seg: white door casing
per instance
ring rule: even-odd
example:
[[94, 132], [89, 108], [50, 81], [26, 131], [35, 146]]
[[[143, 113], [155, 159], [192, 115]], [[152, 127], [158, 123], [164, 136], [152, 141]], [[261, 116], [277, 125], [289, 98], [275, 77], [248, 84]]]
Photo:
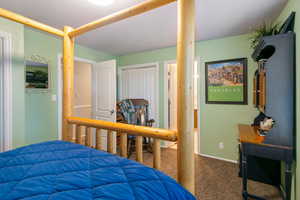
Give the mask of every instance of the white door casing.
[[173, 130], [177, 130], [177, 65], [175, 64], [170, 64], [168, 65], [169, 71], [168, 69], [169, 75], [168, 83], [169, 83], [168, 89], [169, 87], [168, 94], [169, 92], [168, 98], [169, 112], [168, 110], [169, 120], [169, 126], [168, 128]]
[[[94, 119], [115, 122], [116, 120], [116, 82], [117, 84], [116, 75], [116, 60], [110, 60], [108, 61], [102, 62], [94, 64], [92, 72], [93, 80], [92, 88], [93, 104], [93, 115]], [[107, 143], [107, 131], [103, 130], [101, 134], [102, 134], [102, 144], [108, 144]], [[114, 150], [116, 153], [116, 142], [115, 144], [116, 133], [112, 133], [114, 134]], [[104, 150], [107, 150], [107, 146], [104, 145]]]
[[11, 35], [7, 33], [0, 31], [0, 152], [7, 151], [12, 148], [12, 44]]

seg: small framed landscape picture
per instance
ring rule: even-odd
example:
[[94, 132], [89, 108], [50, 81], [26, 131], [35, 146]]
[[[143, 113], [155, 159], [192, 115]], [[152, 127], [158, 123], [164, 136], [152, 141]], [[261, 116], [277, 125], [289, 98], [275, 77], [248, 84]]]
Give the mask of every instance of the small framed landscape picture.
[[242, 104], [244, 105], [248, 103], [247, 100], [247, 58], [240, 58], [238, 59], [224, 60], [220, 61], [208, 62], [205, 65], [206, 69], [205, 73], [206, 83], [206, 104]]

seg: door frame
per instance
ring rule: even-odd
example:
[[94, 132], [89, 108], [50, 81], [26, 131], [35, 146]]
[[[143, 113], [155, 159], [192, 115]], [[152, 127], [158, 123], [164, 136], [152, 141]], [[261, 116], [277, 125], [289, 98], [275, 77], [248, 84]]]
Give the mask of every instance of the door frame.
[[171, 64], [176, 64], [177, 61], [175, 60], [169, 60], [164, 62], [164, 128], [167, 129], [169, 128], [168, 125], [169, 118], [168, 113], [168, 65]]
[[[61, 140], [62, 138], [62, 118], [63, 120], [62, 111], [63, 98], [62, 95], [63, 90], [62, 67], [62, 63], [61, 61], [63, 57], [62, 53], [59, 53], [57, 57], [57, 92], [56, 96], [57, 102], [57, 107], [58, 113], [57, 111], [58, 125], [58, 139]], [[74, 58], [74, 62], [76, 61], [80, 62], [84, 62], [92, 65], [92, 75], [93, 73], [93, 67], [96, 62], [91, 60], [75, 56]], [[92, 79], [91, 80], [92, 82]]]
[[160, 105], [159, 98], [160, 100], [159, 85], [159, 65], [160, 67], [159, 62], [155, 62], [151, 63], [148, 63], [131, 65], [121, 66], [117, 68], [117, 80], [118, 93], [117, 98], [118, 102], [121, 98], [122, 96], [122, 70], [127, 69], [139, 68], [143, 68], [151, 66], [153, 66], [155, 67], [156, 77], [157, 81], [156, 79], [157, 84], [155, 89], [156, 91], [156, 100], [157, 106], [156, 104], [157, 110], [156, 117], [158, 124], [157, 122], [157, 127], [159, 127], [160, 123], [160, 116], [159, 111]]
[[5, 88], [4, 86], [2, 91], [3, 95], [3, 108], [4, 106], [3, 113], [3, 125], [0, 129], [2, 129], [2, 133], [4, 133], [4, 141], [3, 146], [4, 144], [3, 150], [6, 151], [13, 149], [12, 148], [12, 99], [12, 48], [12, 38], [11, 34], [4, 32], [0, 31], [0, 38], [3, 42], [3, 57], [5, 58], [3, 64], [3, 73], [1, 78], [5, 84]]
[[[168, 77], [168, 65], [171, 64], [176, 64], [177, 62], [177, 60], [168, 60], [164, 62], [164, 97], [164, 128], [168, 129], [168, 114], [167, 116], [168, 110], [168, 81], [167, 83]], [[200, 58], [198, 57], [196, 57], [195, 60], [197, 62], [198, 74], [200, 77], [199, 73], [200, 73]], [[198, 101], [197, 103], [199, 108], [200, 102], [199, 94], [197, 99]], [[199, 78], [197, 82], [198, 87], [199, 89], [200, 82], [200, 78]], [[199, 115], [198, 117], [198, 126], [200, 122], [200, 120]], [[197, 114], [200, 115], [199, 113]], [[199, 130], [199, 125], [198, 128]]]
[[[163, 100], [164, 108], [164, 128], [166, 129], [170, 128], [168, 126], [168, 122], [169, 118], [167, 113], [168, 113], [168, 71], [168, 65], [171, 64], [176, 64], [177, 62], [177, 60], [173, 59], [175, 60], [168, 60], [164, 62], [164, 75], [163, 73], [164, 79], [164, 86], [163, 84], [164, 90], [164, 102]], [[198, 129], [197, 127], [198, 142], [197, 140], [198, 147], [200, 147], [200, 142], [201, 138], [200, 131], [200, 109], [201, 101], [200, 97], [199, 92], [198, 93], [197, 103], [198, 107]], [[197, 62], [198, 74], [199, 77], [197, 82], [198, 90], [199, 91], [200, 86], [201, 84], [200, 74], [201, 72], [200, 68], [201, 64], [200, 61], [200, 57], [195, 57], [195, 61]], [[200, 155], [201, 154], [200, 149], [201, 148], [197, 148], [199, 149], [195, 150], [195, 153]]]

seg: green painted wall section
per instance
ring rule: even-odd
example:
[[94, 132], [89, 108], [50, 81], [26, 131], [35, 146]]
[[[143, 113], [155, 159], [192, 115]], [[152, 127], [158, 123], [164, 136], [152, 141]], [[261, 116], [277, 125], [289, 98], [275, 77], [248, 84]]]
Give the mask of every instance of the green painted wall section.
[[12, 139], [13, 147], [18, 147], [23, 145], [25, 141], [25, 104], [24, 81], [24, 37], [23, 32], [24, 30], [23, 25], [18, 24], [2, 18], [0, 18], [0, 31], [5, 32], [10, 34], [12, 39], [12, 65], [13, 83], [12, 87], [13, 109], [12, 119], [14, 124], [12, 131], [13, 137]]
[[[252, 82], [253, 75], [256, 68], [256, 65], [250, 57], [252, 50], [250, 47], [249, 39], [250, 35], [243, 35], [239, 36], [231, 37], [221, 39], [197, 42], [196, 45], [196, 57], [200, 58], [199, 73], [200, 77], [198, 82], [199, 94], [200, 116], [200, 152], [207, 155], [220, 157], [225, 159], [238, 160], [237, 123], [251, 123], [257, 112], [252, 105], [252, 84], [249, 84], [248, 89], [248, 97], [249, 105], [209, 105], [205, 104], [205, 62], [228, 59], [247, 57], [248, 59], [248, 82]], [[164, 81], [164, 61], [173, 60], [176, 58], [176, 48], [174, 47], [120, 56], [117, 59], [119, 67], [130, 65], [140, 64], [154, 62], [159, 62], [160, 66], [159, 86], [160, 90], [160, 107], [159, 111], [160, 119], [160, 126], [164, 128], [164, 91], [163, 87]], [[219, 143], [224, 142], [224, 149], [219, 149]]]
[[[201, 153], [219, 157], [232, 160], [238, 160], [238, 145], [237, 138], [238, 136], [237, 123], [244, 123], [248, 124], [252, 122], [254, 117], [257, 115], [257, 111], [252, 104], [252, 81], [256, 65], [253, 61], [250, 56], [253, 50], [250, 48], [249, 41], [249, 35], [239, 36], [202, 42], [199, 43], [196, 48], [196, 53], [200, 58], [200, 83], [199, 87], [200, 89], [199, 93], [200, 99], [199, 106], [200, 104], [200, 151]], [[205, 104], [205, 62], [235, 58], [241, 58], [246, 56], [248, 59], [248, 83], [250, 83], [248, 86], [248, 105], [209, 105]], [[220, 142], [224, 142], [224, 149], [222, 150], [217, 147]]]
[[[29, 28], [24, 28], [25, 48], [25, 58], [28, 58], [33, 55], [39, 55], [49, 60], [50, 75], [51, 79], [51, 84], [49, 92], [42, 92], [26, 91], [25, 111], [26, 115], [26, 125], [25, 144], [30, 144], [44, 141], [53, 140], [58, 138], [58, 107], [57, 102], [51, 101], [51, 96], [57, 94], [57, 72], [58, 54], [62, 54], [62, 43], [61, 39], [49, 35]], [[105, 60], [114, 59], [114, 57], [88, 48], [77, 45], [75, 51], [75, 56], [86, 59], [98, 62]]]
[[296, 12], [295, 31], [297, 35], [296, 46], [296, 100], [297, 108], [296, 106], [297, 112], [296, 119], [297, 124], [296, 143], [297, 144], [296, 148], [296, 153], [297, 157], [296, 158], [297, 162], [295, 166], [295, 169], [296, 173], [295, 173], [293, 198], [292, 199], [296, 200], [300, 200], [300, 129], [299, 124], [300, 126], [300, 78], [299, 80], [300, 74], [300, 67], [299, 69], [300, 61], [300, 41], [299, 37], [300, 31], [300, 1], [298, 0], [289, 0], [286, 6], [277, 20], [278, 23], [283, 23], [290, 14], [294, 11]]

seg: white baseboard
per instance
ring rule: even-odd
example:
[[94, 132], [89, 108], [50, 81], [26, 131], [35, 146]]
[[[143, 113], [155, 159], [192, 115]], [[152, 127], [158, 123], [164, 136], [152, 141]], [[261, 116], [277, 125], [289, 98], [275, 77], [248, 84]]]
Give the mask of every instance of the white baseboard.
[[198, 154], [198, 155], [209, 158], [220, 160], [228, 162], [237, 164], [238, 162], [239, 161], [227, 159], [214, 156], [203, 154], [199, 153], [201, 154]]

